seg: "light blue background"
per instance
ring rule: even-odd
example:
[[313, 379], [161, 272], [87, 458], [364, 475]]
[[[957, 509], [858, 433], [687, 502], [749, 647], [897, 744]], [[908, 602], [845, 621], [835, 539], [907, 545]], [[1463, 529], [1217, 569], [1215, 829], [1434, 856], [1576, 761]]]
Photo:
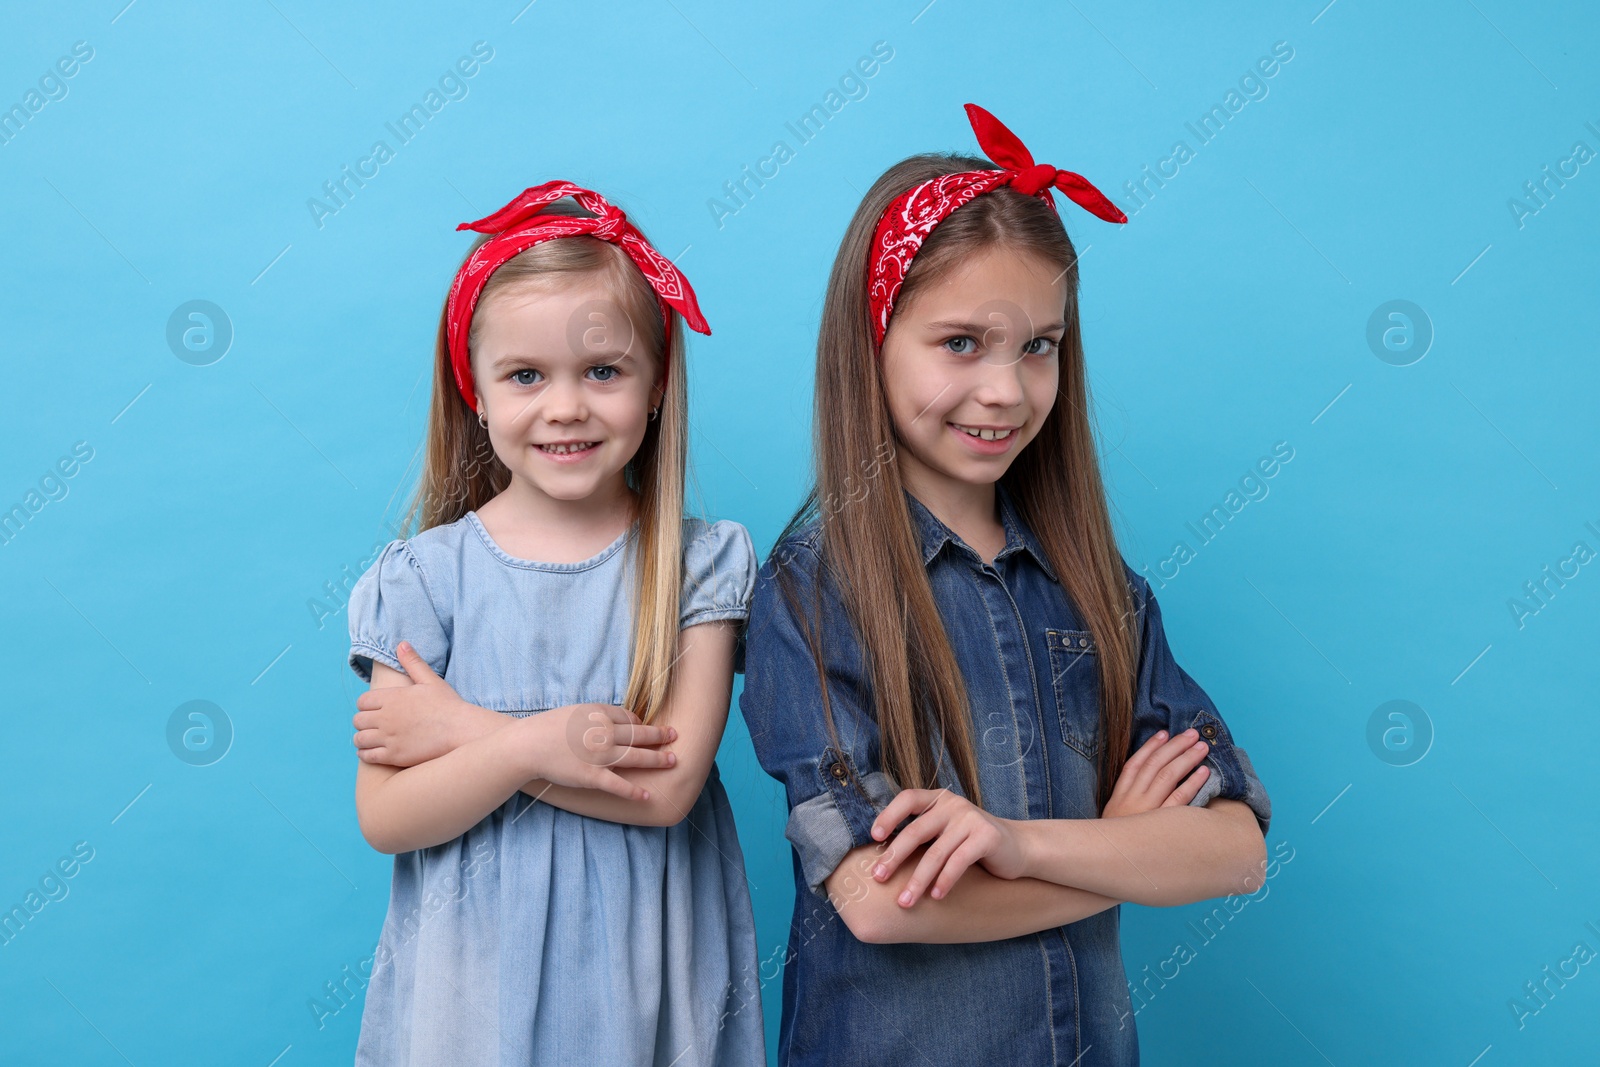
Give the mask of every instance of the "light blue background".
[[[1600, 551], [1595, 429], [1599, 163], [1589, 163], [1519, 228], [1507, 202], [1581, 140], [1600, 151], [1599, 26], [1592, 8], [1486, 0], [1417, 3], [1040, 4], [1005, 15], [972, 0], [726, 7], [697, 0], [629, 4], [323, 5], [287, 0], [218, 5], [114, 0], [16, 8], [0, 38], [0, 106], [10, 106], [81, 39], [95, 56], [0, 152], [6, 387], [0, 394], [0, 508], [17, 503], [80, 440], [95, 454], [0, 552], [7, 773], [0, 777], [0, 907], [9, 910], [80, 840], [95, 854], [0, 953], [0, 1058], [11, 1064], [348, 1063], [358, 1034], [359, 999], [318, 1026], [308, 1003], [372, 951], [385, 909], [391, 860], [366, 846], [354, 820], [349, 719], [356, 693], [342, 612], [319, 626], [307, 604], [366, 556], [409, 487], [426, 412], [426, 370], [445, 286], [468, 241], [453, 227], [554, 176], [604, 189], [685, 267], [716, 333], [691, 345], [695, 466], [707, 511], [746, 523], [765, 552], [806, 482], [814, 334], [826, 273], [858, 195], [891, 163], [918, 150], [975, 148], [960, 105], [983, 103], [1047, 161], [1082, 172], [1129, 208], [1122, 185], [1156, 162], [1280, 40], [1295, 57], [1120, 230], [1061, 203], [1084, 258], [1084, 328], [1108, 482], [1127, 559], [1150, 568], [1280, 440], [1295, 458], [1158, 592], [1178, 659], [1215, 699], [1273, 795], [1271, 846], [1294, 857], [1138, 1014], [1147, 1062], [1535, 1064], [1570, 1061], [1599, 1038], [1600, 964], [1584, 966], [1519, 1023], [1509, 1003], [1583, 944], [1600, 953], [1594, 733], [1600, 564], [1584, 566], [1519, 628], [1507, 603], [1581, 541]], [[782, 949], [792, 894], [781, 790], [759, 770], [735, 713], [721, 757], [743, 838], [764, 956]], [[169, 315], [194, 298], [220, 304], [236, 332], [226, 358], [203, 368], [178, 360], [164, 340]], [[167, 747], [168, 716], [195, 698], [223, 707], [236, 735], [219, 763], [189, 767]], [[1394, 367], [1367, 347], [1368, 316], [1394, 298], [1423, 307], [1436, 335], [1425, 359]], [[1203, 910], [1124, 908], [1124, 951], [1131, 979], [1164, 960]], [[385, 128], [480, 39], [495, 56], [410, 144], [397, 147]], [[1390, 766], [1366, 740], [1374, 709], [1397, 698], [1420, 705], [1435, 736], [1419, 763]], [[803, 147], [785, 130], [880, 40], [894, 57]], [[396, 157], [319, 229], [305, 203], [382, 137]], [[706, 202], [782, 138], [796, 157], [719, 228]], [[779, 982], [766, 987], [769, 1034], [777, 1031]]]

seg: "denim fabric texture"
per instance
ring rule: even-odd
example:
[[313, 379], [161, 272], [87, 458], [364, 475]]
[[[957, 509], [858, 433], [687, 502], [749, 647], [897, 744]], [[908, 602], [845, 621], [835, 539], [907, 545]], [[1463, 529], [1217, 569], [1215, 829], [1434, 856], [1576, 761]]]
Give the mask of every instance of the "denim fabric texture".
[[[786, 789], [796, 891], [784, 980], [779, 1061], [789, 1067], [914, 1064], [1022, 1063], [1085, 1067], [1138, 1063], [1138, 1041], [1119, 947], [1119, 907], [1055, 929], [995, 942], [957, 945], [867, 944], [854, 937], [829, 901], [824, 882], [852, 849], [872, 844], [871, 822], [900, 788], [883, 771], [880, 738], [858, 640], [818, 549], [821, 529], [816, 522], [779, 543], [757, 577], [744, 652], [745, 682], [740, 702], [760, 762]], [[1096, 818], [1097, 762], [1102, 745], [1096, 645], [1007, 490], [997, 486], [1006, 544], [990, 565], [907, 492], [932, 590], [967, 688], [985, 809], [1008, 819]], [[1209, 696], [1174, 660], [1149, 584], [1123, 562], [1138, 611], [1142, 642], [1130, 753], [1163, 728], [1175, 735], [1193, 726], [1208, 744], [1210, 775], [1193, 804], [1223, 797], [1247, 802], [1265, 834], [1271, 815], [1268, 794]], [[804, 635], [814, 630], [822, 635], [824, 670], [839, 740], [835, 746], [824, 721], [818, 667]], [[803, 613], [798, 618], [779, 587], [779, 568], [791, 574]], [[938, 785], [962, 792], [946, 760]]]
[[[357, 1065], [607, 1065], [753, 1067], [765, 1057], [752, 904], [730, 803], [715, 765], [686, 819], [672, 827], [626, 825], [569, 813], [519, 792], [454, 841], [395, 855], [390, 900], [366, 994], [356, 1058]], [[637, 524], [588, 561], [549, 563], [513, 558], [493, 541], [473, 511], [460, 520], [390, 544], [351, 591], [349, 663], [367, 681], [374, 660], [399, 670], [394, 648], [403, 638], [470, 703], [519, 718], [574, 703], [623, 704], [631, 662], [632, 551]], [[743, 525], [686, 518], [680, 626], [745, 618], [755, 574], [755, 552]]]

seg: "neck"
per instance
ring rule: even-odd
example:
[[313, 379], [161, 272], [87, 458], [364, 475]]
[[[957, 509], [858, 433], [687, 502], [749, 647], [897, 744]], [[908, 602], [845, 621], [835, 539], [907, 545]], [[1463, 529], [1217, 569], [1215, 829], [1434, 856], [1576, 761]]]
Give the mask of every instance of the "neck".
[[615, 477], [587, 497], [571, 500], [552, 497], [522, 478], [513, 476], [511, 483], [492, 503], [502, 519], [526, 529], [543, 531], [561, 529], [580, 534], [609, 535], [611, 540], [636, 517], [638, 494], [627, 486], [620, 470]]
[[960, 481], [908, 463], [901, 472], [905, 486], [932, 514], [969, 544], [977, 545], [989, 540], [983, 535], [999, 524], [997, 491], [995, 482], [973, 483]]

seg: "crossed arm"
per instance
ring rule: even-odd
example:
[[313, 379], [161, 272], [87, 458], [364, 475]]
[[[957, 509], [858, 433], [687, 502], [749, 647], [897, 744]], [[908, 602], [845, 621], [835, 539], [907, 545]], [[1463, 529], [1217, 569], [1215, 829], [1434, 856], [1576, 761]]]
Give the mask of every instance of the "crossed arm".
[[[649, 727], [613, 708], [609, 719], [598, 705], [574, 705], [518, 719], [466, 703], [413, 652], [404, 647], [398, 655], [408, 674], [374, 661], [371, 692], [363, 696], [355, 740], [362, 753], [357, 772], [356, 803], [363, 836], [379, 851], [398, 854], [455, 839], [520, 790], [546, 803], [578, 814], [635, 825], [671, 826], [682, 820], [704, 789], [725, 724], [731, 690], [736, 626], [710, 621], [682, 630], [667, 704]], [[592, 744], [597, 733], [605, 735], [598, 751]]]
[[[903, 790], [875, 819], [873, 844], [854, 848], [825, 882], [829, 898], [854, 935], [869, 943], [940, 943], [990, 941], [1036, 932], [1082, 919], [1122, 902], [1169, 907], [1259, 888], [1266, 862], [1264, 840], [1252, 810], [1240, 800], [1216, 799], [1201, 809], [1188, 806], [1200, 783], [1184, 776], [1200, 754], [1192, 737], [1182, 734], [1168, 741], [1157, 735], [1129, 760], [1103, 819], [1007, 820], [996, 817], [945, 791]], [[895, 826], [909, 815], [916, 818], [889, 841]]]
[[[536, 799], [573, 813], [615, 822], [642, 825], [672, 826], [684, 820], [705, 786], [724, 731], [731, 698], [737, 623], [708, 621], [680, 631], [671, 698], [653, 724], [671, 732], [678, 741], [673, 750], [662, 750], [674, 757], [670, 766], [613, 767], [613, 772], [649, 793], [643, 801], [596, 789], [557, 784], [539, 777], [524, 784], [521, 789]], [[467, 708], [481, 724], [486, 716], [501, 719], [501, 714], [467, 704]]]
[[[1207, 771], [1196, 769], [1205, 749], [1188, 733], [1169, 739], [1159, 734], [1131, 757], [1102, 819], [1004, 820], [950, 793], [905, 789], [876, 819], [876, 843], [851, 850], [825, 882], [829, 898], [854, 935], [866, 942], [954, 943], [999, 940], [1069, 924], [1125, 901], [1165, 907], [1259, 888], [1266, 848], [1251, 808], [1240, 801], [1217, 799], [1204, 808], [1188, 807]], [[733, 626], [709, 623], [683, 630], [669, 704], [653, 727], [621, 727], [620, 740], [631, 756], [598, 772], [616, 778], [602, 788], [553, 783], [540, 775], [572, 775], [571, 734], [551, 711], [519, 720], [465, 703], [412, 652], [400, 652], [409, 675], [374, 663], [372, 689], [411, 687], [398, 715], [413, 730], [422, 709], [435, 713], [421, 720], [449, 724], [433, 755], [403, 766], [382, 762], [388, 757], [368, 730], [393, 743], [397, 735], [367, 726], [355, 738], [364, 751], [357, 777], [357, 805], [363, 833], [375, 848], [393, 854], [456, 838], [519, 790], [572, 813], [637, 825], [672, 825], [681, 820], [704, 787], [726, 721], [735, 635]], [[681, 753], [650, 750], [682, 736]], [[916, 818], [890, 840], [894, 828], [908, 816]]]

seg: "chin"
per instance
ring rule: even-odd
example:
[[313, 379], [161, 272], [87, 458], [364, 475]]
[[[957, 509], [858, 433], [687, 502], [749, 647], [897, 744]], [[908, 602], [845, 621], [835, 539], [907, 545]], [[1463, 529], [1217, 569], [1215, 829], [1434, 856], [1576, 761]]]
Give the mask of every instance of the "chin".
[[525, 469], [515, 473], [520, 479], [530, 485], [542, 495], [556, 500], [575, 501], [584, 499], [594, 491], [596, 480], [593, 473], [575, 474], [564, 477], [558, 475], [552, 476], [550, 472]]
[[962, 480], [977, 485], [997, 483], [1005, 474], [1017, 458], [1013, 454], [985, 462], [968, 460], [957, 468], [961, 472], [957, 475]]
[[553, 499], [572, 502], [581, 501], [593, 495], [601, 482], [589, 475], [581, 479], [560, 480], [544, 479], [534, 482], [544, 494]]

